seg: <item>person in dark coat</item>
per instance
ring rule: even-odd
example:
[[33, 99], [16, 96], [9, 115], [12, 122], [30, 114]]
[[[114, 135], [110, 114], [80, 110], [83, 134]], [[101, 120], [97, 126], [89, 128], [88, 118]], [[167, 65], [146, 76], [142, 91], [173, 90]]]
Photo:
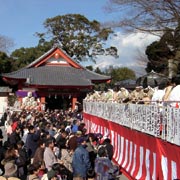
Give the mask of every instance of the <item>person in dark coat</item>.
[[32, 126], [29, 126], [28, 131], [29, 129], [29, 132], [27, 136], [25, 146], [29, 157], [32, 158], [34, 157], [35, 152], [38, 147], [38, 143], [40, 139], [40, 132], [38, 129], [36, 132], [34, 126], [30, 125]]
[[102, 144], [103, 146], [104, 144], [107, 151], [109, 159], [112, 160], [113, 155], [114, 151], [113, 145], [111, 144], [111, 140], [108, 138], [104, 139], [104, 140]]
[[18, 166], [18, 177], [20, 177], [20, 179], [26, 179], [27, 171], [27, 166], [29, 163], [28, 156], [26, 151], [24, 147], [24, 143], [23, 141], [19, 141], [17, 144], [17, 150], [16, 148], [17, 157], [18, 157], [16, 161], [16, 165]]
[[74, 179], [77, 179], [82, 180], [87, 178], [87, 173], [88, 171], [91, 167], [91, 163], [89, 158], [89, 154], [87, 150], [86, 149], [86, 142], [87, 138], [83, 137], [79, 137], [77, 140], [79, 145], [78, 146], [75, 151], [73, 155], [72, 165], [73, 169], [73, 175]]
[[0, 129], [0, 148], [2, 146], [3, 142], [3, 137], [4, 139], [2, 129]]
[[18, 127], [16, 127], [16, 128], [8, 138], [8, 140], [10, 144], [11, 145], [15, 147], [17, 144], [21, 139], [20, 135], [21, 129]]

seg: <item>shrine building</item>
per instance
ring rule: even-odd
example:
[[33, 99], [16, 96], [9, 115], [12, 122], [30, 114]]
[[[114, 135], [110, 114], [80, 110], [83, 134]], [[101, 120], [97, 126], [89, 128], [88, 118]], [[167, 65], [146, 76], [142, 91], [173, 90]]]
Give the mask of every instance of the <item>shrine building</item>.
[[[28, 93], [30, 93], [30, 98], [37, 101], [37, 103], [34, 103], [34, 106], [40, 105], [42, 109], [60, 109], [70, 107], [74, 110], [76, 102], [81, 102], [88, 92], [92, 91], [93, 87], [95, 83], [100, 83], [109, 82], [111, 79], [111, 77], [103, 75], [98, 74], [87, 69], [76, 62], [69, 57], [63, 50], [58, 47], [54, 47], [31, 63], [25, 67], [16, 71], [2, 74], [3, 80], [10, 85], [17, 86], [18, 90], [16, 94], [21, 105], [24, 103], [24, 98], [29, 96]], [[33, 105], [29, 103], [29, 106], [33, 106]]]

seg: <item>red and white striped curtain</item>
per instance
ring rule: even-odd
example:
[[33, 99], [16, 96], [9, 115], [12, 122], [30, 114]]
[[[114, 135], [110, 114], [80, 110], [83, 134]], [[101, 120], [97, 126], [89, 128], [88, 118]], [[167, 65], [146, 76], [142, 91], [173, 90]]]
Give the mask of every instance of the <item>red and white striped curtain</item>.
[[84, 116], [84, 121], [86, 125], [88, 132], [100, 133], [103, 135], [109, 134], [109, 138], [110, 138], [114, 147], [114, 152], [113, 161], [117, 163], [120, 167], [121, 166], [123, 171], [129, 175], [132, 179], [145, 180], [155, 180], [159, 179], [166, 180], [180, 179], [180, 147], [176, 145], [167, 142], [161, 139], [129, 128], [116, 123], [84, 112], [83, 118]]

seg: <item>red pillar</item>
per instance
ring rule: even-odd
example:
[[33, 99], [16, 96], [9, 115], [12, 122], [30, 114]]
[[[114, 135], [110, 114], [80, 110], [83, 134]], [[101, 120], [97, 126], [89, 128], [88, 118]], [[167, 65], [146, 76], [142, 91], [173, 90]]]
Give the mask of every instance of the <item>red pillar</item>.
[[75, 105], [77, 101], [77, 97], [73, 97], [72, 100], [72, 110], [76, 109], [75, 108]]

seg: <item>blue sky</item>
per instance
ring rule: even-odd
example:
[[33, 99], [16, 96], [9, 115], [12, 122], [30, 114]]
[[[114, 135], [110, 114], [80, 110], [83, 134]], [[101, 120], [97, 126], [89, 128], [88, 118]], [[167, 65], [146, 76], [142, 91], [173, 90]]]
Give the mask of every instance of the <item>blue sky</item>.
[[34, 36], [35, 32], [40, 32], [44, 31], [43, 28], [43, 22], [48, 18], [54, 17], [58, 15], [64, 15], [70, 13], [75, 13], [82, 14], [90, 20], [94, 20], [95, 19], [101, 22], [104, 22], [113, 19], [112, 14], [108, 14], [108, 13], [104, 11], [103, 7], [104, 7], [107, 1], [105, 0], [93, 0], [89, 1], [83, 0], [0, 0], [0, 21], [1, 23], [0, 34], [7, 36], [13, 39], [15, 43], [15, 49], [22, 47], [30, 47], [36, 45], [38, 39]]
[[[6, 36], [14, 40], [15, 45], [11, 51], [12, 51], [21, 47], [32, 47], [36, 46], [38, 42], [38, 38], [33, 35], [37, 32], [44, 32], [43, 23], [46, 19], [54, 17], [58, 15], [73, 14], [82, 14], [90, 20], [97, 20], [100, 22], [105, 22], [113, 20], [118, 20], [118, 13], [107, 13], [104, 8], [108, 0], [48, 0], [0, 0], [0, 23], [1, 21], [0, 35]], [[143, 49], [149, 44], [157, 38], [149, 35], [145, 36], [141, 34], [135, 34], [125, 35], [118, 32], [116, 37], [115, 37], [109, 41], [110, 45], [118, 47], [119, 53], [119, 59], [114, 59], [111, 57], [100, 57], [94, 67], [100, 67], [105, 68], [111, 65], [118, 67], [122, 67], [134, 68], [135, 66], [139, 66], [135, 60], [135, 56], [137, 56], [137, 52], [139, 49]], [[145, 68], [141, 65], [140, 69]], [[141, 75], [143, 72], [141, 69]]]

